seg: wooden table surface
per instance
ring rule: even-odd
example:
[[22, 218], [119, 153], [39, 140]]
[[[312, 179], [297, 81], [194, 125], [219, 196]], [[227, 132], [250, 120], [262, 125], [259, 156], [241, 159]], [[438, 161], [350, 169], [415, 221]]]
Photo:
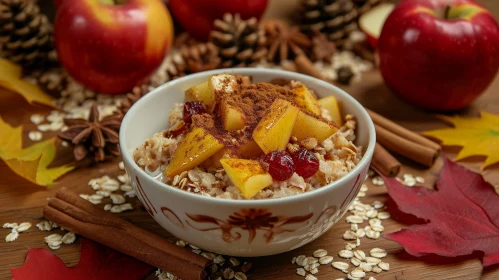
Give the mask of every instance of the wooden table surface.
[[[18, 267], [22, 265], [28, 248], [48, 248], [42, 239], [49, 233], [40, 231], [34, 225], [42, 219], [41, 210], [50, 196], [60, 187], [65, 186], [79, 193], [91, 193], [91, 189], [87, 184], [89, 179], [106, 175], [115, 176], [123, 173], [118, 167], [116, 161], [97, 165], [81, 167], [61, 178], [53, 188], [38, 187], [17, 176], [0, 160], [0, 224], [11, 222], [31, 222], [33, 226], [28, 232], [20, 234], [18, 240], [10, 243], [0, 242], [0, 279], [11, 279], [9, 267]], [[390, 264], [390, 271], [374, 275], [378, 279], [480, 279], [499, 279], [499, 267], [493, 267], [483, 271], [478, 257], [447, 259], [435, 256], [416, 258], [409, 255], [396, 243], [380, 238], [374, 241], [363, 237], [360, 249], [367, 251], [373, 247], [385, 248], [389, 253], [385, 260]], [[431, 113], [419, 111], [398, 100], [384, 85], [378, 70], [364, 74], [362, 82], [344, 88], [364, 105], [406, 127], [416, 131], [427, 130], [446, 126]], [[324, 235], [308, 245], [288, 253], [269, 257], [250, 259], [254, 264], [253, 269], [248, 275], [250, 279], [304, 279], [295, 273], [297, 267], [290, 262], [293, 257], [301, 254], [310, 255], [317, 249], [324, 248], [338, 260], [337, 252], [345, 247], [346, 242], [342, 238], [344, 231], [351, 227], [342, 220]], [[0, 89], [0, 116], [12, 125], [24, 124], [25, 145], [32, 145], [26, 136], [29, 131], [35, 128], [29, 121], [29, 116], [35, 112], [50, 113], [47, 108], [30, 106], [20, 97]], [[486, 92], [470, 108], [458, 113], [476, 117], [481, 110], [499, 114], [499, 75]], [[125, 219], [147, 230], [171, 240], [176, 239], [159, 226], [143, 209], [138, 208], [134, 211], [120, 214]], [[427, 187], [432, 185], [440, 167], [439, 162], [429, 170], [419, 168], [403, 160], [405, 164], [401, 173], [409, 173], [425, 177]], [[69, 266], [77, 265], [79, 257], [79, 241], [71, 245], [64, 245], [54, 252]], [[373, 186], [368, 182], [369, 188], [368, 195], [361, 199], [365, 204], [376, 200], [386, 201], [386, 187]], [[321, 266], [316, 276], [320, 279], [336, 279], [346, 275], [328, 266]], [[482, 172], [488, 182], [499, 188], [499, 163]], [[478, 173], [483, 158], [476, 157], [459, 162]], [[383, 222], [386, 232], [394, 232], [405, 225], [390, 219]], [[499, 4], [496, 0], [478, 1], [492, 10], [497, 17], [499, 13]], [[68, 162], [71, 157], [70, 149], [62, 149], [58, 153], [59, 162]], [[457, 153], [458, 148], [445, 148], [445, 153], [452, 157]], [[8, 234], [9, 230], [0, 228], [1, 240]], [[45, 132], [44, 138], [52, 136]], [[135, 198], [131, 204], [137, 204]], [[147, 278], [155, 279], [154, 275]]]

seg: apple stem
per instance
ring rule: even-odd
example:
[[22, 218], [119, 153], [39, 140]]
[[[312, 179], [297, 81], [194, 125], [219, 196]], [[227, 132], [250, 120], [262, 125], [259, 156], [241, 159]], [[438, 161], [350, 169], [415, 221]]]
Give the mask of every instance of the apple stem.
[[449, 15], [451, 8], [451, 6], [450, 5], [446, 5], [445, 9], [444, 10], [444, 19], [449, 19]]

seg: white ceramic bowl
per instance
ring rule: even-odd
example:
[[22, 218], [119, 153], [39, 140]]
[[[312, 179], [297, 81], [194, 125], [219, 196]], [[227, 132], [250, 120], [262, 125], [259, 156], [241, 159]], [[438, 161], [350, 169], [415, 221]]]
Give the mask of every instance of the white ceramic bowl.
[[[342, 90], [330, 84], [311, 77], [291, 72], [266, 69], [236, 68], [210, 71], [187, 76], [167, 83], [151, 92], [134, 104], [126, 115], [122, 123], [120, 133], [120, 146], [125, 166], [137, 195], [151, 216], [164, 228], [172, 234], [179, 238], [208, 251], [234, 256], [262, 256], [276, 254], [295, 249], [308, 243], [322, 235], [341, 218], [358, 192], [366, 176], [372, 157], [375, 144], [375, 132], [373, 123], [366, 111], [355, 99]], [[356, 144], [364, 147], [365, 153], [359, 164], [347, 175], [333, 183], [313, 191], [294, 196], [275, 199], [253, 200], [228, 200], [202, 196], [182, 191], [153, 179], [135, 164], [131, 152], [153, 134], [167, 128], [168, 113], [175, 103], [184, 103], [184, 90], [192, 86], [206, 81], [209, 76], [217, 73], [241, 74], [252, 76], [254, 82], [266, 82], [278, 78], [300, 81], [313, 90], [321, 97], [334, 95], [342, 105], [343, 113], [349, 113], [355, 116], [358, 123]]]

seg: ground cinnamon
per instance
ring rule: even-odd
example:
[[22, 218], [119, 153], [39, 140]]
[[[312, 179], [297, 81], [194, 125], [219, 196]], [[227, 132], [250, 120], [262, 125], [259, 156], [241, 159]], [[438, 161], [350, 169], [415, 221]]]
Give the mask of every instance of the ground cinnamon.
[[44, 216], [64, 228], [98, 242], [111, 248], [169, 272], [184, 280], [205, 279], [207, 275], [206, 268], [211, 264], [210, 260], [170, 243], [158, 236], [139, 228], [124, 220], [95, 206], [64, 187], [56, 192], [55, 197], [50, 199], [48, 205], [44, 207], [43, 212]]
[[374, 123], [381, 127], [382, 127], [390, 132], [410, 141], [421, 145], [436, 151], [440, 151], [441, 149], [440, 145], [420, 135], [401, 126], [378, 114], [366, 108], [366, 109]]
[[439, 151], [409, 140], [393, 133], [375, 123], [375, 128], [377, 137], [377, 141], [384, 147], [388, 150], [392, 151], [428, 167], [432, 166], [436, 159], [438, 155]]
[[372, 162], [373, 167], [379, 172], [385, 176], [391, 177], [395, 177], [399, 172], [401, 167], [401, 163], [396, 159], [383, 147], [378, 143], [376, 144], [373, 157]]

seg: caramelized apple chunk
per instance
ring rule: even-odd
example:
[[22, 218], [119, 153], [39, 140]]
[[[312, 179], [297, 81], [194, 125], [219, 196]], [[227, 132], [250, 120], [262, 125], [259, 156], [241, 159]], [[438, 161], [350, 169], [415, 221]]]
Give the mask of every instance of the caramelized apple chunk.
[[317, 116], [314, 116], [306, 112], [300, 111], [297, 116], [295, 124], [292, 131], [291, 135], [296, 137], [300, 141], [307, 138], [314, 138], [321, 142], [328, 138], [333, 134], [339, 130], [335, 123], [328, 121]]
[[303, 109], [307, 111], [316, 115], [320, 115], [321, 111], [316, 99], [312, 93], [305, 85], [302, 84], [297, 87], [293, 88], [291, 91], [293, 94], [294, 102]]
[[341, 113], [337, 99], [333, 96], [329, 96], [318, 100], [318, 104], [328, 111], [332, 119], [338, 126], [342, 126], [343, 124], [342, 120]]
[[260, 191], [266, 187], [271, 185], [273, 181], [271, 175], [262, 168], [258, 161], [234, 158], [225, 158], [220, 160], [221, 163], [226, 173], [232, 182], [239, 190], [245, 198], [249, 199], [256, 195]]
[[222, 123], [225, 129], [229, 131], [243, 129], [246, 124], [246, 116], [239, 107], [233, 104], [226, 99], [222, 99], [220, 103], [220, 115]]

